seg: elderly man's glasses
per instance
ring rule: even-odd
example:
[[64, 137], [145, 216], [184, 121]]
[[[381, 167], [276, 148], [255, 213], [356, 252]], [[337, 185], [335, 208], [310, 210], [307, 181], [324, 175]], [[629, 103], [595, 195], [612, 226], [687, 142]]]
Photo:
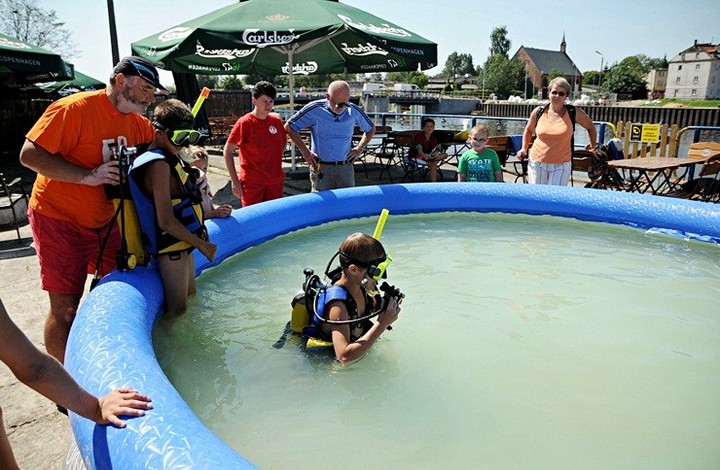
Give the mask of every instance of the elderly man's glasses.
[[334, 109], [341, 109], [345, 107], [349, 106], [349, 103], [343, 102], [339, 102], [341, 103], [336, 103], [332, 105]]
[[562, 97], [566, 96], [567, 93], [563, 91], [552, 91], [551, 94], [554, 95], [560, 96]]

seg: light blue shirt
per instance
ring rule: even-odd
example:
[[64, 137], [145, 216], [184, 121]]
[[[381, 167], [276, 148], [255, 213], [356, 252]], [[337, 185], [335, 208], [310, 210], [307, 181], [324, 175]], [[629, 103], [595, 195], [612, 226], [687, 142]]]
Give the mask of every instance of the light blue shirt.
[[309, 103], [288, 120], [289, 126], [293, 131], [298, 132], [304, 129], [310, 128], [312, 146], [311, 150], [319, 156], [321, 161], [330, 162], [340, 162], [346, 160], [352, 147], [352, 137], [356, 125], [364, 132], [368, 132], [374, 127], [374, 123], [357, 105], [350, 103], [339, 115], [331, 112], [329, 100], [321, 99]]

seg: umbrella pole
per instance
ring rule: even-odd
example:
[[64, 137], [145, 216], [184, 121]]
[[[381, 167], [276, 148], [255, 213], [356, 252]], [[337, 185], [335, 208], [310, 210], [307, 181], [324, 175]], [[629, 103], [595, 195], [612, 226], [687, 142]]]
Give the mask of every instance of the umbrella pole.
[[[289, 101], [290, 109], [290, 116], [294, 115], [294, 84], [293, 61], [293, 47], [291, 46], [288, 51], [288, 71], [289, 75], [288, 82]], [[291, 169], [293, 172], [296, 168], [296, 148], [294, 144], [291, 147]]]

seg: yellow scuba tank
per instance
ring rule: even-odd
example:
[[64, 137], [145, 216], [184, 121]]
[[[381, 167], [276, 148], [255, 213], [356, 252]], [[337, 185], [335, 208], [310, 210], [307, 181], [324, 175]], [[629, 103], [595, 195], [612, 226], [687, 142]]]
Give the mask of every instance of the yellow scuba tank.
[[113, 199], [113, 205], [117, 211], [121, 202], [124, 206], [116, 223], [121, 224], [121, 233], [124, 233], [124, 239], [127, 252], [127, 264], [129, 269], [133, 269], [137, 265], [146, 265], [150, 260], [150, 256], [144, 247], [142, 240], [142, 232], [138, 216], [136, 211], [134, 202], [128, 197], [123, 199]]
[[306, 303], [307, 299], [304, 291], [300, 291], [291, 301], [292, 312], [291, 313], [291, 328], [294, 333], [302, 333], [303, 329], [310, 324], [310, 315]]

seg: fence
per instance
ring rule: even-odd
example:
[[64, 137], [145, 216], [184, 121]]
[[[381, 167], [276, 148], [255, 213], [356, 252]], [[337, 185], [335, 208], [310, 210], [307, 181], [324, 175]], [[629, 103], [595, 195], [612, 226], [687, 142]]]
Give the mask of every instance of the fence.
[[[720, 127], [720, 108], [676, 108], [601, 106], [580, 106], [594, 122], [631, 122], [673, 124], [681, 128], [691, 126]], [[524, 104], [485, 104], [480, 105], [480, 111], [484, 116], [505, 117], [514, 117], [527, 118], [536, 106]]]

